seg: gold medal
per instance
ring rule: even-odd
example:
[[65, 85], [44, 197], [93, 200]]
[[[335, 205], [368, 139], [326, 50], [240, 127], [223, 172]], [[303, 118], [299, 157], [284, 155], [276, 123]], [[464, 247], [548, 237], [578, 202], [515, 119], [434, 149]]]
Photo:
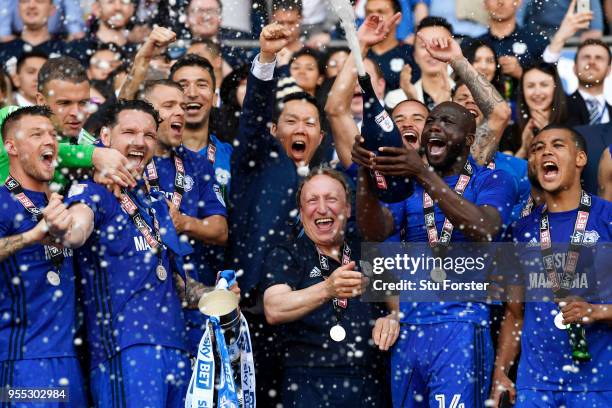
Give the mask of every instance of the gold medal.
[[167, 272], [164, 266], [160, 264], [156, 268], [156, 274], [159, 280], [161, 281], [165, 281], [167, 278]]
[[53, 271], [49, 271], [46, 276], [49, 283], [54, 286], [59, 286], [61, 282], [60, 276], [57, 272]]

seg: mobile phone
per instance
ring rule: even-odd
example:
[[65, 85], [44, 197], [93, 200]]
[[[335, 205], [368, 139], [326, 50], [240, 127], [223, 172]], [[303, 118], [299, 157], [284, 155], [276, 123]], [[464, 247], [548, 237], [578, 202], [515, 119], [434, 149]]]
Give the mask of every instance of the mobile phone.
[[577, 13], [588, 12], [590, 11], [590, 0], [577, 0], [577, 7], [576, 11]]

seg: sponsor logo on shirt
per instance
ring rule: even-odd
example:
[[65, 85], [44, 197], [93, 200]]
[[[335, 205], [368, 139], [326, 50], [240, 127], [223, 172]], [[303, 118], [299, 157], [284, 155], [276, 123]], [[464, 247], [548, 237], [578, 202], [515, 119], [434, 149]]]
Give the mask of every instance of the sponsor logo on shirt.
[[225, 200], [224, 202], [222, 191], [221, 193], [221, 188], [216, 184], [213, 185], [213, 190], [219, 202], [225, 207], [226, 207]]
[[[529, 273], [529, 284], [528, 289], [547, 289], [551, 288], [551, 282], [548, 278], [546, 273], [542, 272], [538, 273]], [[589, 289], [588, 281], [586, 273], [577, 273], [575, 276], [571, 286], [571, 288], [576, 289]], [[562, 273], [557, 273], [558, 280], [561, 281], [562, 277]]]
[[317, 267], [315, 266], [310, 272], [309, 277], [311, 278], [322, 277], [321, 270]]

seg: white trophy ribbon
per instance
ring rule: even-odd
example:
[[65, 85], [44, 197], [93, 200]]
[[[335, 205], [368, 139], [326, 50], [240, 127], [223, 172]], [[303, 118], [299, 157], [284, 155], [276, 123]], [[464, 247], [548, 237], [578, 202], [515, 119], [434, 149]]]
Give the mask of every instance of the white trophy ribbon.
[[[185, 408], [213, 408], [215, 385], [215, 365], [211, 329], [215, 334], [215, 340], [221, 366], [217, 399], [217, 408], [256, 408], [254, 362], [250, 335], [246, 319], [240, 312], [238, 306], [238, 297], [227, 289], [235, 282], [234, 271], [223, 271], [215, 290], [205, 295], [200, 299], [199, 306], [201, 312], [208, 316], [204, 333], [199, 345], [196, 362], [194, 366], [185, 401]], [[240, 362], [241, 391], [236, 390], [231, 363], [239, 358]], [[237, 332], [236, 336], [231, 336], [231, 332]], [[225, 344], [229, 337], [230, 345]]]

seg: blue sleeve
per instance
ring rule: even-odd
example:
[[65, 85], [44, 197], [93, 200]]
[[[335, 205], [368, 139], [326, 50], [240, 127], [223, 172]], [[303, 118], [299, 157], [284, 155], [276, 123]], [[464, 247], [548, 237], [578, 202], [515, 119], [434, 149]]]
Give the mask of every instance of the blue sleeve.
[[4, 5], [0, 9], [0, 36], [8, 36], [12, 34], [12, 30], [14, 14], [18, 13], [17, 12], [17, 0], [3, 0]]
[[112, 206], [118, 203], [116, 199], [105, 187], [89, 181], [85, 181], [80, 183], [72, 185], [68, 192], [67, 197], [63, 200], [67, 207], [77, 203], [81, 203], [86, 205], [93, 211], [94, 217], [94, 225], [99, 226], [105, 222], [110, 209], [114, 207]]
[[518, 195], [516, 183], [512, 177], [504, 171], [495, 169], [497, 170], [485, 170], [485, 175], [479, 186], [475, 204], [479, 206], [487, 205], [496, 208], [500, 214], [504, 226], [508, 225], [510, 221], [512, 210], [518, 199]]
[[256, 78], [253, 74], [249, 73], [245, 98], [240, 118], [239, 130], [231, 161], [232, 171], [242, 171], [248, 174], [258, 161], [267, 160], [275, 141], [268, 129], [268, 124], [271, 123], [274, 103], [275, 81], [263, 81]]
[[80, 4], [79, 0], [63, 0], [63, 17], [62, 21], [69, 34], [72, 34], [80, 32], [84, 32], [84, 28], [83, 13]]
[[216, 181], [213, 168], [207, 160], [200, 156], [201, 160], [199, 161], [200, 165], [196, 176], [199, 180], [195, 180], [199, 187], [198, 218], [202, 219], [214, 215], [221, 215], [227, 218], [227, 212], [221, 189]]

